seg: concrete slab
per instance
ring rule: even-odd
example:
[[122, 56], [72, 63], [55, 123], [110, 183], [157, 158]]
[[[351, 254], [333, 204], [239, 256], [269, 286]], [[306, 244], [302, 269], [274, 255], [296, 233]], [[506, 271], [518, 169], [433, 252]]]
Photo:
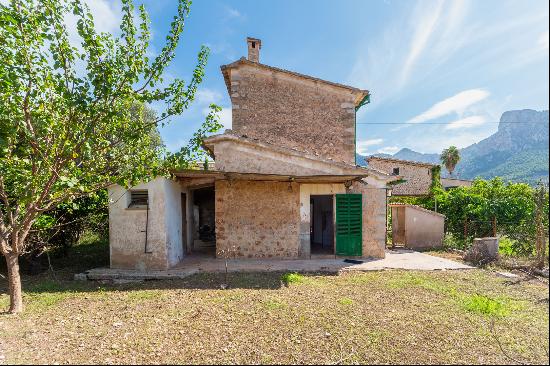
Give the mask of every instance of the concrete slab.
[[[343, 258], [295, 260], [259, 259], [233, 259], [228, 261], [228, 272], [317, 272], [338, 273], [344, 271], [372, 271], [389, 269], [420, 270], [430, 271], [437, 270], [447, 270], [472, 269], [473, 267], [443, 258], [408, 250], [398, 249], [400, 250], [387, 250], [385, 259], [365, 259], [363, 263], [357, 264], [346, 263]], [[203, 272], [210, 273], [221, 273], [225, 271], [225, 260], [204, 256], [188, 256], [175, 268], [164, 271], [149, 271], [123, 270], [104, 268], [93, 269], [85, 272], [86, 278], [90, 280], [115, 280], [128, 279], [137, 280], [160, 279], [175, 279], [184, 278], [194, 274]]]
[[[320, 272], [337, 273], [343, 271], [378, 271], [388, 269], [397, 269], [427, 271], [444, 270], [471, 269], [474, 268], [451, 260], [409, 250], [398, 249], [396, 250], [387, 250], [385, 259], [365, 259], [361, 264], [353, 264], [344, 262], [344, 258], [316, 259], [307, 259], [303, 260], [297, 259], [280, 260], [274, 259], [232, 259], [228, 261], [228, 272]], [[149, 271], [127, 270], [104, 268], [97, 268], [75, 275], [75, 279], [104, 280], [151, 280], [178, 279], [187, 277], [197, 273], [205, 272], [210, 273], [221, 273], [225, 271], [225, 260], [204, 256], [188, 256], [175, 268], [164, 271]]]

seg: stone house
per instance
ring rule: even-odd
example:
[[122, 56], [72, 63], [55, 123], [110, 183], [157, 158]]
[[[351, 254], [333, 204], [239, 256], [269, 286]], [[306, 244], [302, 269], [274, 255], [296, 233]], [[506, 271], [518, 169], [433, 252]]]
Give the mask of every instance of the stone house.
[[398, 176], [405, 181], [397, 184], [392, 189], [392, 195], [401, 196], [423, 196], [429, 193], [432, 182], [433, 170], [438, 165], [434, 164], [384, 157], [370, 156], [367, 160], [368, 166], [391, 175]]
[[306, 258], [326, 256], [367, 257], [384, 257], [386, 234], [386, 204], [388, 183], [399, 178], [369, 167], [355, 165], [355, 113], [369, 98], [368, 91], [315, 78], [260, 63], [261, 40], [248, 37], [248, 59], [242, 58], [221, 68], [232, 104], [232, 129], [206, 139], [203, 146], [215, 161], [211, 169], [175, 171], [172, 179], [158, 178], [127, 190], [115, 184], [109, 188], [110, 203], [110, 264], [112, 268], [149, 269], [166, 269], [178, 266], [187, 255], [230, 256], [240, 258]]

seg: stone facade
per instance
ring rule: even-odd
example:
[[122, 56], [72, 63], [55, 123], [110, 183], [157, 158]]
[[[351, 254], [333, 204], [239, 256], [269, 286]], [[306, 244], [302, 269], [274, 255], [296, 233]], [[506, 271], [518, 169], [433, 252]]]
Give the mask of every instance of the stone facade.
[[[432, 168], [436, 165], [417, 162], [394, 159], [375, 157], [368, 157], [368, 166], [388, 174], [396, 175], [407, 181], [396, 185], [392, 188], [392, 195], [403, 196], [415, 196], [426, 195], [429, 193], [432, 182]], [[399, 169], [399, 173], [394, 173], [394, 169]]]
[[216, 250], [218, 256], [223, 256], [224, 252], [236, 257], [255, 258], [295, 258], [299, 256], [300, 197], [298, 183], [276, 182], [262, 182], [218, 180], [216, 184]]
[[362, 257], [385, 258], [386, 234], [386, 190], [382, 188], [375, 188], [361, 182], [354, 182], [350, 189], [350, 193], [358, 193], [362, 194], [363, 216], [363, 220], [362, 239], [363, 243], [362, 248]]
[[304, 78], [256, 63], [243, 61], [225, 71], [229, 80], [228, 88], [232, 103], [232, 129], [234, 133], [254, 138], [281, 146], [314, 152], [322, 157], [354, 164], [355, 160], [355, 108], [359, 92], [330, 84]]

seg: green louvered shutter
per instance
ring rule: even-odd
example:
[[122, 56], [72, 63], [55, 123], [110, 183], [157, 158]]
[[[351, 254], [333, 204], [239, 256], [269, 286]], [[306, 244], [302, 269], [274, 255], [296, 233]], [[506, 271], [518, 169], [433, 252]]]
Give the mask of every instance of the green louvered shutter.
[[362, 256], [362, 194], [336, 194], [336, 254], [343, 256]]

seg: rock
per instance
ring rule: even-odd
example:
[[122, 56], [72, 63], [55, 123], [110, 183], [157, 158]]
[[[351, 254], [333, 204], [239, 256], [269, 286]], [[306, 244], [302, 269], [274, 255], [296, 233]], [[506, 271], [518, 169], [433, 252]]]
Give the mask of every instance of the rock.
[[494, 261], [499, 258], [498, 249], [499, 251], [499, 239], [495, 237], [487, 237], [483, 238], [475, 238], [472, 245], [471, 249], [465, 254], [464, 259], [469, 262], [473, 263], [477, 265], [484, 265]]
[[508, 272], [497, 272], [496, 275], [501, 277], [508, 278], [518, 278], [519, 276], [515, 274]]

